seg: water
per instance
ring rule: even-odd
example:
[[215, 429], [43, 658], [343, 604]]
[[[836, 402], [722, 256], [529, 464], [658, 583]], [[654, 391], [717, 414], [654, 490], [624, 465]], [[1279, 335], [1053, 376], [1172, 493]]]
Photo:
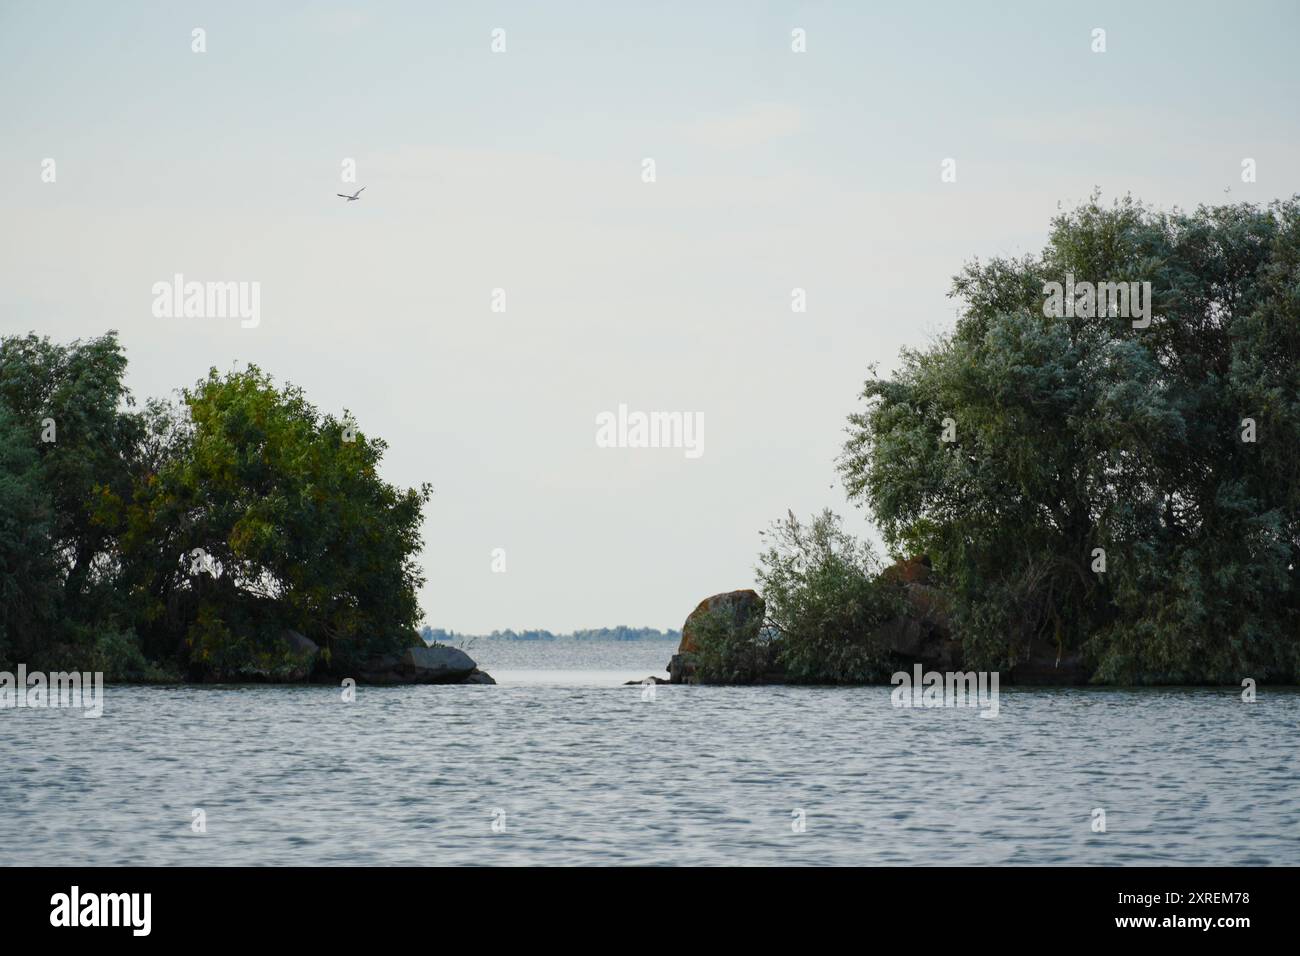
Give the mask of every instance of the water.
[[502, 686], [515, 684], [614, 687], [633, 680], [641, 681], [652, 675], [668, 679], [667, 664], [677, 647], [677, 641], [563, 641], [547, 642], [471, 640], [453, 643], [473, 656], [481, 669], [490, 673]]
[[[1300, 692], [1264, 689], [1250, 706], [1231, 690], [1003, 690], [999, 718], [982, 720], [974, 710], [895, 710], [886, 689], [656, 687], [653, 701], [619, 681], [663, 672], [670, 644], [479, 644], [471, 651], [500, 686], [361, 688], [353, 705], [329, 687], [109, 687], [102, 719], [88, 720], [66, 711], [0, 710], [0, 864], [255, 864], [1300, 864], [1300, 770], [1296, 761]], [[1107, 833], [1091, 832], [1091, 812], [1105, 809]], [[195, 808], [206, 811], [206, 834], [190, 830]], [[806, 832], [791, 830], [796, 809], [805, 811]], [[504, 811], [504, 831], [493, 832], [494, 809]]]

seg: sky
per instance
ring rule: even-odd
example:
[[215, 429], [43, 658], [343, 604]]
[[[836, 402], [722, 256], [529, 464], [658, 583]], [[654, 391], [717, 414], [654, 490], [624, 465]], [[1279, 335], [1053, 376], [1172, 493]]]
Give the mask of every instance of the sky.
[[[760, 531], [776, 518], [834, 508], [853, 532], [878, 542], [869, 513], [846, 501], [834, 465], [870, 365], [895, 369], [901, 347], [923, 347], [955, 322], [950, 279], [969, 260], [1038, 252], [1054, 215], [1100, 189], [1104, 202], [1126, 193], [1159, 207], [1269, 200], [1300, 193], [1300, 3], [654, 3], [0, 3], [0, 334], [36, 332], [64, 342], [118, 330], [136, 397], [163, 396], [206, 375], [254, 363], [389, 444], [382, 477], [405, 487], [428, 481], [436, 491], [425, 511], [422, 606], [428, 625], [472, 633], [508, 628], [677, 627], [704, 596], [753, 584]], [[260, 283], [260, 321], [155, 315], [153, 285], [180, 273], [188, 280]], [[598, 447], [596, 417], [619, 408], [698, 415], [704, 423], [698, 458], [679, 448]], [[1255, 160], [1256, 182], [1240, 181], [1244, 158]], [[806, 312], [792, 310], [792, 289], [805, 290]], [[944, 160], [955, 160], [956, 181], [942, 181]], [[337, 199], [365, 185], [359, 202]]]

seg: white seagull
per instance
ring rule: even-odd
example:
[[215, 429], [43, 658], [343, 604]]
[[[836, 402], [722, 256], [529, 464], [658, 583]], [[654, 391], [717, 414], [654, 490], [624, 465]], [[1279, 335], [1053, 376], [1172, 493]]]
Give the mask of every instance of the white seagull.
[[344, 199], [349, 202], [358, 200], [360, 193], [367, 187], [360, 187], [353, 195], [341, 194], [335, 194], [339, 197]]

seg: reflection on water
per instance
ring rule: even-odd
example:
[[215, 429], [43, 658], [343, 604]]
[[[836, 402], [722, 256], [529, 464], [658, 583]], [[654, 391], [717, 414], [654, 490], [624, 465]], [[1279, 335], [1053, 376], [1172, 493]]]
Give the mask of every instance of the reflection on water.
[[[0, 710], [0, 864], [728, 864], [1300, 864], [1300, 774], [1295, 757], [1300, 693], [1264, 688], [1253, 706], [1227, 690], [1002, 690], [1000, 717], [982, 720], [976, 710], [894, 710], [887, 688], [656, 688], [653, 699], [620, 681], [660, 673], [673, 649], [670, 644], [526, 645], [481, 642], [471, 651], [500, 686], [361, 688], [353, 705], [330, 687], [107, 687], [104, 717], [91, 721], [60, 711]], [[1091, 812], [1104, 807], [1108, 832], [1091, 832]], [[190, 832], [195, 808], [206, 810], [207, 834]], [[505, 810], [505, 831], [493, 832], [493, 810]], [[792, 813], [805, 814], [806, 832], [792, 832]]]

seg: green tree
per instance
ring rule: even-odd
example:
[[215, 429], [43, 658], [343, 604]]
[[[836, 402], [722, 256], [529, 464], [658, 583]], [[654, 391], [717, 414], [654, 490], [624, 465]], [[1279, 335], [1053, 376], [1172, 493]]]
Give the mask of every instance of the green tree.
[[339, 670], [416, 643], [420, 614], [416, 593], [423, 580], [413, 559], [421, 547], [420, 526], [430, 487], [402, 490], [380, 480], [376, 470], [387, 444], [311, 407], [297, 387], [277, 388], [257, 366], [220, 376], [216, 370], [182, 395], [182, 410], [153, 406], [146, 445], [158, 468], [145, 474], [129, 500], [105, 494], [100, 511], [107, 523], [120, 523], [128, 578], [151, 653], [179, 652], [200, 675], [232, 676], [249, 666], [272, 671], [282, 655], [279, 637], [284, 628], [299, 630], [323, 645], [326, 663]]
[[130, 458], [141, 429], [123, 380], [127, 361], [112, 331], [102, 337], [63, 345], [35, 335], [0, 337], [0, 475], [6, 491], [0, 495], [0, 523], [5, 529], [7, 557], [0, 566], [0, 589], [16, 597], [5, 613], [11, 654], [31, 664], [44, 666], [75, 658], [105, 630], [116, 626], [125, 611], [116, 583], [119, 566], [112, 531], [95, 520], [96, 499], [101, 488], [127, 494], [133, 481]]
[[[1176, 682], [1294, 679], [1299, 673], [1300, 468], [1300, 207], [1294, 199], [1263, 209], [1246, 205], [1158, 213], [1127, 199], [1106, 208], [1094, 200], [1055, 219], [1047, 246], [1038, 257], [970, 264], [955, 280], [952, 294], [966, 303], [955, 329], [923, 350], [904, 352], [896, 375], [866, 382], [866, 409], [852, 416], [841, 469], [852, 499], [871, 507], [892, 550], [927, 553], [956, 600], [955, 617], [969, 662], [1002, 667], [1024, 657], [1034, 641], [1087, 653], [1102, 680]], [[1049, 317], [1044, 314], [1045, 285], [1068, 275], [1094, 282], [1152, 282], [1153, 318], [1147, 329], [1119, 317]], [[1257, 441], [1243, 442], [1243, 419], [1254, 419]], [[1096, 571], [1098, 549], [1105, 550], [1105, 572]]]
[[50, 498], [41, 484], [38, 454], [32, 446], [29, 427], [18, 421], [9, 409], [0, 402], [0, 665], [37, 661], [57, 628], [62, 589], [53, 542], [54, 516]]

